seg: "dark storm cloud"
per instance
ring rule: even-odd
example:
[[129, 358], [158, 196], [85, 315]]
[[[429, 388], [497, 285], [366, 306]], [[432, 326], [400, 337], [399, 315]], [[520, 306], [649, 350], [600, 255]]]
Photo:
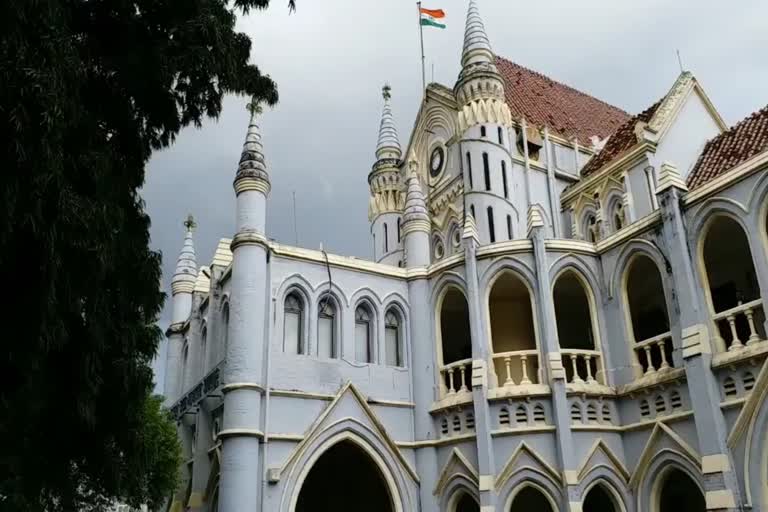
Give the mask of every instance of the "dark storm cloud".
[[[322, 242], [328, 251], [370, 258], [372, 253], [367, 217], [368, 190], [367, 174], [373, 161], [381, 104], [380, 88], [385, 81], [393, 86], [393, 109], [403, 147], [407, 141], [421, 98], [421, 77], [415, 2], [400, 0], [299, 0], [297, 12], [290, 16], [283, 2], [276, 0], [266, 12], [254, 11], [238, 24], [253, 40], [252, 59], [279, 84], [280, 104], [263, 114], [261, 121], [265, 151], [273, 186], [268, 207], [268, 235], [282, 242], [295, 244], [292, 197], [295, 191], [299, 245], [315, 248]], [[737, 9], [729, 3], [692, 0], [634, 2], [583, 0], [542, 0], [533, 3], [510, 0], [480, 0], [480, 9], [496, 53], [634, 113], [646, 108], [664, 94], [679, 72], [675, 50], [679, 48], [686, 68], [693, 71], [729, 125], [767, 103], [768, 61], [764, 56], [768, 43], [768, 4], [759, 0], [740, 2]], [[191, 211], [198, 221], [196, 244], [199, 265], [209, 263], [218, 239], [234, 235], [234, 198], [232, 183], [248, 119], [245, 98], [229, 97], [219, 121], [207, 121], [201, 130], [190, 128], [182, 132], [173, 148], [155, 154], [150, 163], [143, 195], [152, 219], [152, 245], [163, 252], [164, 287], [166, 291], [183, 238], [182, 220]], [[447, 13], [447, 30], [425, 29], [428, 80], [434, 72], [434, 80], [452, 87], [458, 73], [466, 7], [466, 0], [436, 0], [424, 6], [443, 8]], [[165, 328], [170, 318], [168, 306], [160, 324]]]

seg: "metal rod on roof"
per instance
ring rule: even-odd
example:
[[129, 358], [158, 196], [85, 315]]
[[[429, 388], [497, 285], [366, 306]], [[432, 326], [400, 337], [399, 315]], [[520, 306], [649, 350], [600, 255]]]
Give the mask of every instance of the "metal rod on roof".
[[680, 50], [678, 49], [676, 50], [678, 62], [679, 64], [681, 74], [682, 73], [684, 72], [684, 68], [683, 63], [681, 57]]
[[298, 247], [299, 242], [298, 239], [297, 216], [296, 218], [296, 196], [295, 189], [292, 193], [293, 199], [293, 221], [294, 225], [295, 245]]

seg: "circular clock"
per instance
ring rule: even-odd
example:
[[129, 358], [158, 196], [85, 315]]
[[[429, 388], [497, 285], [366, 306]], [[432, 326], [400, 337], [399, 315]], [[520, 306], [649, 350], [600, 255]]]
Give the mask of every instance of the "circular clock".
[[431, 152], [430, 163], [430, 174], [433, 178], [438, 176], [442, 172], [444, 164], [445, 158], [445, 154], [443, 146], [438, 146]]

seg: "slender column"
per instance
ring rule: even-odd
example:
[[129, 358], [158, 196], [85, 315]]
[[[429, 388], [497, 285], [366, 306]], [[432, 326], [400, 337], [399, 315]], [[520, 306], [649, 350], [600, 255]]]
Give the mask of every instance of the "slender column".
[[566, 374], [559, 349], [554, 303], [552, 299], [551, 286], [547, 261], [545, 242], [545, 226], [537, 206], [530, 206], [528, 214], [528, 235], [533, 244], [536, 268], [537, 290], [537, 311], [540, 327], [540, 352], [543, 356], [542, 361], [546, 361], [546, 366], [551, 393], [555, 425], [557, 429], [556, 438], [559, 462], [564, 474], [568, 500], [568, 510], [575, 512], [581, 511], [577, 501], [577, 464], [573, 448], [574, 443], [570, 425], [570, 417], [566, 389]]
[[701, 292], [698, 290], [696, 278], [690, 256], [692, 252], [687, 244], [687, 236], [681, 208], [681, 195], [688, 190], [677, 169], [672, 164], [664, 163], [661, 170], [657, 195], [663, 221], [662, 234], [671, 267], [672, 288], [675, 292], [674, 305], [679, 312], [676, 319], [674, 314], [670, 315], [672, 322], [673, 346], [682, 347], [682, 356], [693, 410], [706, 484], [707, 510], [736, 510], [736, 503], [740, 502], [740, 489], [737, 477], [733, 470], [734, 462], [726, 441], [728, 433], [724, 418], [719, 407], [720, 397], [717, 381], [711, 370], [711, 355], [708, 315]]

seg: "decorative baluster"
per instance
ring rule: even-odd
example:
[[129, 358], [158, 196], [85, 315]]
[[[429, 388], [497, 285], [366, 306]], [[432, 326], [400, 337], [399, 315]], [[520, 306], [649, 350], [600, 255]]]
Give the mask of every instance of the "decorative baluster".
[[732, 341], [730, 346], [728, 350], [731, 351], [737, 350], [743, 348], [744, 346], [738, 336], [735, 320], [735, 314], [731, 314], [726, 318], [730, 327], [731, 332], [732, 336]]
[[452, 367], [447, 370], [448, 374], [449, 386], [448, 394], [454, 394], [456, 391], [454, 387], [454, 368]]
[[749, 325], [750, 335], [746, 345], [750, 346], [761, 340], [756, 330], [754, 319], [754, 312], [753, 308], [745, 310], [745, 314]]
[[521, 356], [522, 374], [522, 378], [520, 384], [524, 385], [533, 384], [528, 377], [527, 359], [527, 355], [523, 354]]
[[459, 368], [460, 372], [460, 376], [461, 384], [459, 391], [464, 392], [468, 391], [468, 389], [466, 385], [465, 372], [465, 365], [462, 364]]
[[584, 355], [585, 362], [587, 375], [587, 383], [590, 384], [595, 384], [596, 382], [592, 374], [591, 364], [591, 360], [592, 356], [590, 355]]
[[580, 384], [584, 382], [581, 378], [578, 373], [577, 362], [578, 357], [575, 353], [570, 355], [573, 371], [572, 383], [576, 384]]
[[504, 361], [506, 373], [506, 379], [504, 383], [505, 386], [514, 386], [515, 384], [511, 374], [511, 356], [505, 356]]
[[666, 370], [670, 368], [670, 366], [667, 360], [666, 351], [665, 352], [666, 344], [666, 339], [662, 339], [657, 342], [657, 345], [660, 351], [661, 357], [661, 364], [659, 370]]
[[645, 375], [649, 375], [655, 373], [656, 371], [652, 361], [651, 352], [652, 345], [649, 344], [642, 347], [646, 355], [647, 367]]

